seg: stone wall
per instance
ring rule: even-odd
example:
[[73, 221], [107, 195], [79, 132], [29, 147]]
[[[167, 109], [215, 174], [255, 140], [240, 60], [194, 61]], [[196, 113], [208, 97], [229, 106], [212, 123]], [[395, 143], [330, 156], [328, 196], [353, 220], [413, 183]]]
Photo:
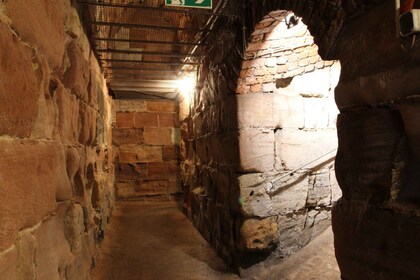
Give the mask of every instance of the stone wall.
[[337, 259], [344, 279], [417, 279], [420, 274], [418, 247], [419, 248], [420, 221], [419, 154], [419, 142], [420, 128], [418, 124], [420, 79], [418, 79], [420, 56], [420, 45], [417, 39], [410, 48], [413, 38], [400, 39], [395, 36], [394, 6], [392, 1], [387, 1], [371, 7], [348, 23], [337, 48], [337, 53], [343, 65], [342, 74], [336, 90], [336, 101], [340, 110], [338, 122], [339, 149], [336, 162], [337, 179], [344, 194], [333, 211], [333, 226]]
[[339, 62], [324, 61], [319, 57], [317, 48], [307, 28], [298, 17], [288, 11], [277, 11], [269, 14], [256, 26], [245, 55], [237, 90], [239, 149], [239, 210], [243, 218], [239, 236], [241, 240], [238, 245], [244, 251], [268, 251], [278, 246], [276, 256], [287, 256], [305, 245], [315, 236], [330, 225], [331, 211], [334, 202], [340, 197], [341, 193], [335, 179], [334, 160], [337, 139], [335, 125], [338, 111], [333, 100], [333, 94], [340, 72]]
[[97, 241], [103, 238], [114, 200], [111, 140], [111, 101], [108, 97], [105, 83], [82, 27], [76, 10], [69, 1], [29, 1], [0, 1], [0, 206], [0, 274], [2, 279], [89, 279], [89, 271], [95, 263]]
[[176, 101], [172, 100], [115, 100], [115, 121], [113, 131], [114, 159], [116, 166], [116, 180], [117, 198], [122, 199], [145, 199], [153, 197], [168, 198], [181, 192], [179, 176], [179, 126], [178, 105]]
[[323, 62], [317, 54], [317, 49], [306, 27], [302, 22], [288, 29], [284, 21], [287, 12], [277, 12], [264, 19], [256, 28], [244, 59], [236, 52], [241, 42], [232, 33], [223, 38], [224, 46], [210, 55], [201, 69], [199, 77], [199, 90], [193, 98], [186, 98], [180, 101], [181, 131], [181, 172], [186, 195], [186, 206], [190, 218], [203, 235], [229, 262], [238, 266], [247, 267], [267, 257], [277, 247], [276, 256], [284, 257], [303, 246], [330, 224], [331, 205], [341, 195], [334, 177], [333, 153], [281, 181], [275, 181], [278, 177], [315, 159], [336, 148], [337, 140], [335, 125], [337, 111], [332, 95], [339, 73], [339, 64], [332, 61]]

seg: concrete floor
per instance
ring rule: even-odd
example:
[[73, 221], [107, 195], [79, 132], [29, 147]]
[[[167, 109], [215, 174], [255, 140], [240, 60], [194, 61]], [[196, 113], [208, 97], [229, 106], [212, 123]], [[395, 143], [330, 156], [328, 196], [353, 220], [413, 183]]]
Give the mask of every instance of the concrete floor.
[[[92, 271], [91, 275], [93, 280], [188, 280], [219, 280], [241, 279], [236, 275], [231, 273], [223, 262], [194, 228], [184, 215], [179, 211], [177, 205], [173, 202], [118, 202], [104, 240], [101, 244], [97, 266]], [[312, 243], [291, 257], [281, 263], [269, 267], [261, 266], [258, 273], [248, 279], [264, 280], [275, 279], [299, 280], [306, 279], [331, 280], [340, 279], [332, 244], [332, 234], [330, 230], [325, 232]]]

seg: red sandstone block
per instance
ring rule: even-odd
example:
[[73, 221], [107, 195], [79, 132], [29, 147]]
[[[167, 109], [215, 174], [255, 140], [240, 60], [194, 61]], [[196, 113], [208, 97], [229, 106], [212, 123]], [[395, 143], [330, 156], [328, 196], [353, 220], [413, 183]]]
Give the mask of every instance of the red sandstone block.
[[158, 114], [156, 113], [145, 113], [141, 112], [139, 113], [135, 113], [134, 118], [134, 125], [136, 128], [153, 127], [158, 127]]
[[7, 135], [21, 137], [29, 137], [38, 112], [37, 101], [38, 101], [37, 82], [34, 71], [32, 69], [32, 57], [33, 53], [31, 49], [20, 42], [18, 37], [14, 35], [6, 25], [0, 23], [0, 101], [0, 135]]
[[[34, 236], [30, 235], [27, 236], [27, 242], [33, 242], [36, 238], [36, 247], [34, 261], [36, 263], [35, 268], [36, 277], [40, 279], [51, 279], [51, 275], [58, 275], [57, 271], [59, 271], [61, 267], [66, 267], [66, 271], [70, 271], [71, 264], [74, 259], [74, 255], [72, 253], [70, 244], [76, 243], [76, 240], [69, 240], [71, 235], [80, 234], [77, 246], [80, 251], [87, 250], [85, 242], [82, 242], [84, 230], [85, 230], [83, 223], [83, 212], [80, 206], [80, 214], [77, 226], [73, 226], [74, 221], [70, 217], [69, 213], [71, 210], [69, 203], [59, 204], [55, 211], [54, 215], [45, 220], [34, 233]], [[83, 263], [78, 263], [79, 269], [82, 269], [79, 267], [85, 267], [87, 273], [90, 266], [89, 262]], [[62, 226], [65, 220], [66, 226]], [[64, 231], [68, 228], [68, 232]]]
[[168, 194], [168, 181], [166, 180], [146, 180], [137, 182], [135, 187], [136, 195], [164, 195]]
[[90, 107], [81, 101], [79, 101], [80, 105], [79, 116], [80, 127], [79, 128], [79, 142], [83, 144], [92, 144], [94, 141], [96, 137], [96, 112]]
[[18, 231], [35, 225], [40, 222], [50, 213], [56, 208], [56, 184], [62, 180], [57, 178], [63, 175], [67, 177], [66, 173], [60, 175], [56, 165], [62, 166], [63, 162], [59, 162], [56, 147], [42, 142], [27, 141], [0, 140], [0, 176], [1, 180], [0, 187], [0, 195], [1, 199], [0, 208], [0, 223], [2, 230], [0, 230], [0, 251], [6, 250], [13, 244], [17, 236]]
[[117, 163], [116, 166], [115, 171], [116, 179], [119, 180], [135, 180], [143, 178], [147, 178], [148, 174], [148, 168], [146, 163], [129, 164], [127, 163]]
[[173, 144], [172, 137], [172, 129], [170, 128], [145, 128], [144, 131], [144, 136], [145, 144], [154, 145], [171, 145]]
[[179, 151], [177, 146], [163, 146], [162, 150], [163, 156], [163, 160], [166, 161], [178, 160], [179, 156]]
[[131, 163], [152, 162], [160, 162], [163, 160], [162, 155], [162, 146], [144, 146], [130, 145], [125, 146], [120, 146], [119, 157], [119, 163]]
[[144, 144], [143, 129], [141, 129], [133, 128], [135, 129], [123, 128], [114, 128], [112, 132], [113, 137], [112, 138], [112, 143], [117, 146], [129, 144]]
[[74, 94], [80, 99], [87, 103], [89, 102], [88, 93], [88, 87], [90, 80], [90, 67], [89, 62], [84, 59], [83, 53], [79, 46], [73, 41], [69, 43], [67, 49], [67, 53], [70, 60], [70, 66], [67, 70], [64, 75], [63, 83], [66, 88], [71, 89]]
[[135, 126], [134, 118], [135, 114], [136, 113], [127, 113], [117, 112], [116, 115], [116, 126], [119, 128], [134, 128]]
[[179, 168], [178, 163], [174, 161], [170, 162], [154, 163], [149, 163], [148, 166], [148, 172], [149, 178], [154, 177], [154, 178], [159, 177], [159, 178], [170, 177], [174, 177], [178, 176]]
[[174, 101], [147, 101], [146, 103], [146, 107], [147, 111], [152, 112], [172, 112], [174, 113], [178, 111], [178, 107], [176, 102]]
[[59, 83], [55, 93], [57, 97], [58, 119], [58, 132], [62, 141], [65, 142], [76, 143], [78, 139], [79, 135], [79, 103], [75, 95], [70, 94], [69, 90], [64, 90], [63, 86]]
[[169, 179], [167, 182], [167, 192], [170, 194], [182, 193], [182, 191], [181, 184], [179, 179]]
[[145, 112], [146, 110], [146, 101], [140, 100], [115, 100], [114, 102], [116, 111], [119, 112]]
[[[70, 5], [69, 1], [53, 1], [47, 2], [43, 0], [35, 0], [31, 1], [21, 0], [15, 0], [13, 1], [7, 1], [6, 6], [7, 14], [11, 19], [13, 28], [21, 36], [23, 41], [29, 43], [39, 49], [41, 54], [45, 56], [52, 67], [57, 70], [61, 67], [67, 39], [64, 25]], [[18, 57], [6, 52], [11, 58], [15, 59]], [[3, 52], [5, 50], [1, 48]]]
[[178, 127], [179, 125], [179, 118], [178, 114], [159, 113], [159, 127]]

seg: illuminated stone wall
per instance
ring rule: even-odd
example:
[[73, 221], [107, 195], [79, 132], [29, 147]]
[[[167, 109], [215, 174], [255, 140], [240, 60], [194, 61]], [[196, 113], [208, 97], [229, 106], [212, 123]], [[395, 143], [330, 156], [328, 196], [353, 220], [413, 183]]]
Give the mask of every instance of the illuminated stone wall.
[[0, 279], [89, 279], [89, 273], [97, 258], [97, 243], [104, 237], [108, 220], [114, 203], [114, 171], [112, 163], [111, 134], [111, 100], [108, 96], [106, 84], [82, 27], [76, 9], [67, 1], [23, 1], [0, 1]]
[[179, 177], [178, 147], [179, 143], [179, 128], [178, 105], [176, 101], [172, 100], [114, 100], [115, 120], [113, 132], [114, 158], [116, 169], [116, 190], [118, 199], [169, 199], [174, 195], [181, 193]]

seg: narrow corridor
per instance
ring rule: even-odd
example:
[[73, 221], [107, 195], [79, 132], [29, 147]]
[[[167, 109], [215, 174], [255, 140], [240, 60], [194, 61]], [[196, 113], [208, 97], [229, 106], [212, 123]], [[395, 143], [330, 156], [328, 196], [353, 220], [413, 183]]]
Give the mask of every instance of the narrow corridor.
[[[181, 212], [175, 202], [118, 202], [107, 231], [106, 237], [100, 247], [100, 254], [96, 266], [92, 271], [92, 280], [163, 280], [167, 279], [192, 280], [210, 280], [241, 279], [236, 275], [230, 272], [222, 261]], [[338, 280], [340, 274], [334, 256], [332, 229], [329, 228], [309, 245], [280, 264], [259, 265], [248, 279], [263, 280], [277, 279], [291, 280], [312, 279], [319, 280], [323, 279]]]
[[231, 279], [240, 279], [234, 274], [230, 273], [223, 262], [194, 228], [188, 220], [178, 209], [174, 202], [160, 202], [156, 203], [138, 202], [118, 202], [104, 240], [100, 247], [100, 253], [96, 267], [92, 270], [92, 279], [97, 280], [167, 280], [171, 279], [190, 280]]

